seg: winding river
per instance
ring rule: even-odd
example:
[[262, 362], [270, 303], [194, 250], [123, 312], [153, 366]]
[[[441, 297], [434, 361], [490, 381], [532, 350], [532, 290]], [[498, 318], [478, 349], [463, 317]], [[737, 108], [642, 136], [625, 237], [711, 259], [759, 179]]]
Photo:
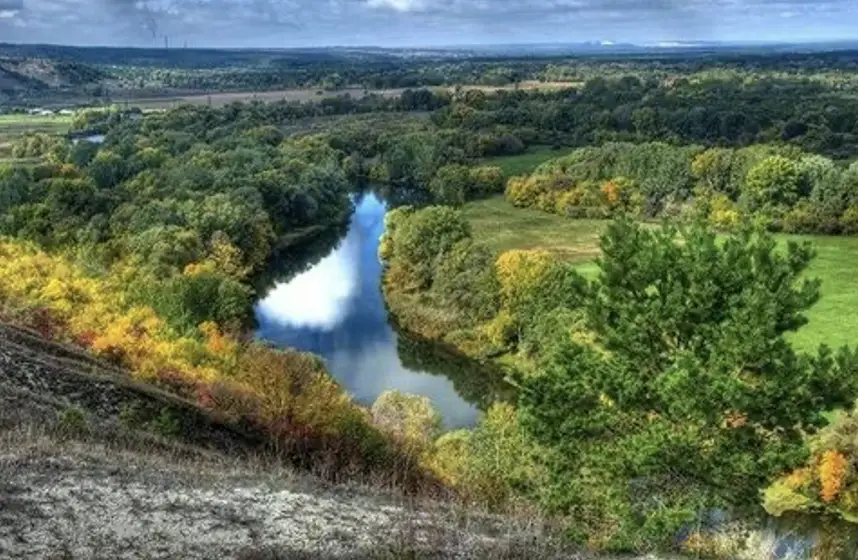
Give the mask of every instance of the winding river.
[[376, 194], [368, 193], [359, 197], [346, 234], [327, 255], [309, 269], [281, 282], [275, 281], [256, 306], [257, 336], [272, 343], [318, 354], [326, 361], [329, 371], [358, 402], [369, 405], [383, 392], [392, 389], [428, 397], [440, 412], [447, 428], [467, 427], [475, 424], [479, 413], [477, 406], [460, 395], [451, 379], [426, 367], [407, 366], [403, 362], [424, 364], [432, 362], [403, 356], [403, 349], [414, 347], [391, 327], [381, 290], [382, 267], [377, 254], [387, 206]]

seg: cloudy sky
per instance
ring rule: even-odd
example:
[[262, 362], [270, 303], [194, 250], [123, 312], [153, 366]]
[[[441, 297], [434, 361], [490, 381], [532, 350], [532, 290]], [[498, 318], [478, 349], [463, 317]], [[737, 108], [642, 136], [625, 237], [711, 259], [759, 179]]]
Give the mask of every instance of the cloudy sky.
[[0, 42], [47, 42], [52, 43], [146, 45], [163, 44], [162, 35], [169, 35], [175, 45], [186, 41], [192, 46], [237, 46], [378, 45], [386, 46], [490, 43], [611, 41], [652, 42], [667, 40], [815, 40], [853, 37], [858, 24], [858, 0], [0, 0]]

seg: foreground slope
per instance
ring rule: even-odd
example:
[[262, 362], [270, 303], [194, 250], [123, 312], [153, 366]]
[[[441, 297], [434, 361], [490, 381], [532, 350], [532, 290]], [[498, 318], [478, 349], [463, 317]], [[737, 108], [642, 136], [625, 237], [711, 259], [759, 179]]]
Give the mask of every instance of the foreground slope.
[[560, 552], [537, 521], [468, 513], [448, 503], [409, 500], [391, 490], [333, 486], [289, 468], [261, 449], [253, 436], [221, 424], [181, 400], [127, 379], [123, 373], [73, 348], [47, 342], [31, 332], [0, 323], [0, 557], [7, 558], [388, 558], [413, 557], [500, 558], [549, 557], [580, 558], [574, 554]]

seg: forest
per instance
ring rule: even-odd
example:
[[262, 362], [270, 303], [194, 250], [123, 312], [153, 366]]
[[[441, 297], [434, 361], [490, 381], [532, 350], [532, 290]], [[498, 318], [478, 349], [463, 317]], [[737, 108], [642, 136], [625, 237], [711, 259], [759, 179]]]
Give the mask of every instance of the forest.
[[[411, 494], [444, 495], [492, 512], [534, 511], [562, 522], [565, 537], [590, 550], [625, 552], [675, 551], [697, 557], [755, 558], [744, 535], [765, 525], [769, 516], [809, 523], [821, 533], [819, 558], [850, 558], [858, 545], [858, 416], [858, 351], [854, 346], [798, 348], [791, 337], [808, 324], [807, 313], [826, 297], [825, 285], [809, 274], [817, 249], [799, 237], [779, 244], [774, 233], [813, 233], [848, 236], [858, 233], [858, 122], [854, 58], [842, 53], [786, 55], [550, 60], [416, 60], [357, 63], [341, 83], [410, 88], [395, 96], [335, 97], [306, 102], [232, 103], [224, 107], [192, 106], [153, 112], [113, 107], [77, 111], [68, 134], [33, 132], [16, 137], [0, 169], [0, 320], [33, 328], [44, 336], [77, 345], [264, 438], [278, 453], [337, 480], [384, 475]], [[356, 192], [378, 191], [390, 205], [380, 249], [385, 300], [396, 323], [418, 337], [410, 345], [442, 345], [456, 354], [446, 365], [463, 378], [483, 366], [503, 388], [480, 395], [481, 420], [473, 428], [444, 433], [438, 413], [427, 399], [387, 392], [370, 408], [352, 402], [314, 355], [272, 348], [252, 339], [252, 305], [272, 263], [292, 260], [305, 243], [332, 244], [349, 217]], [[499, 203], [558, 219], [599, 221], [598, 254], [589, 273], [546, 248], [499, 250], [481, 238], [468, 213], [475, 201], [504, 198]], [[260, 87], [268, 77], [214, 68], [206, 75], [141, 60], [123, 78], [194, 88]], [[570, 80], [561, 90], [434, 90], [431, 69], [447, 84], [510, 83], [526, 79]], [[331, 77], [328, 57], [320, 55], [320, 74], [294, 78], [302, 87]], [[502, 162], [538, 153], [542, 162], [510, 172]], [[110, 63], [95, 51], [81, 55], [82, 65]]]

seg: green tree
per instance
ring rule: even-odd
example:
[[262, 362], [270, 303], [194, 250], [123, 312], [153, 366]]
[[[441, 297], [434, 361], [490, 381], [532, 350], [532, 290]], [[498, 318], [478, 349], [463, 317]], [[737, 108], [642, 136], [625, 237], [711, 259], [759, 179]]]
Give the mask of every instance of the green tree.
[[750, 169], [747, 176], [744, 194], [751, 210], [757, 210], [769, 208], [773, 206], [788, 206], [794, 203], [799, 197], [801, 184], [801, 174], [799, 166], [795, 161], [779, 155], [774, 155], [763, 160]]
[[463, 165], [446, 165], [438, 170], [436, 174], [430, 182], [429, 188], [436, 202], [443, 204], [454, 206], [461, 206], [469, 197], [471, 189], [469, 168]]
[[499, 305], [499, 286], [494, 267], [495, 255], [484, 245], [475, 243], [470, 239], [465, 239], [455, 244], [439, 261], [434, 274], [433, 290], [445, 307], [459, 311], [465, 315], [471, 323], [489, 319], [497, 312]]
[[387, 222], [394, 227], [386, 232], [380, 248], [381, 254], [389, 257], [388, 265], [399, 267], [415, 282], [416, 287], [425, 288], [431, 287], [438, 258], [450, 251], [458, 242], [470, 238], [471, 234], [469, 224], [459, 212], [449, 207], [433, 206], [411, 213], [404, 211], [396, 214]]
[[652, 230], [623, 219], [610, 225], [601, 240], [600, 274], [587, 293], [585, 309], [589, 341], [564, 338], [543, 358], [542, 373], [522, 379], [521, 408], [529, 434], [556, 453], [549, 454], [552, 483], [545, 505], [570, 514], [589, 532], [606, 536], [604, 544], [615, 548], [640, 550], [653, 546], [671, 546], [683, 525], [700, 520], [714, 508], [758, 512], [758, 491], [780, 473], [806, 458], [804, 436], [826, 424], [823, 411], [851, 405], [856, 393], [856, 355], [844, 349], [836, 357], [823, 347], [817, 356], [796, 353], [784, 336], [807, 323], [804, 312], [819, 299], [819, 282], [802, 278], [814, 254], [809, 246], [792, 243], [782, 252], [768, 233], [745, 229], [721, 241], [701, 224]]

